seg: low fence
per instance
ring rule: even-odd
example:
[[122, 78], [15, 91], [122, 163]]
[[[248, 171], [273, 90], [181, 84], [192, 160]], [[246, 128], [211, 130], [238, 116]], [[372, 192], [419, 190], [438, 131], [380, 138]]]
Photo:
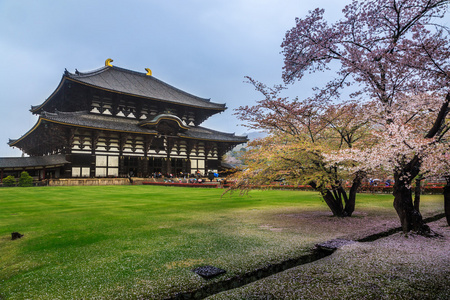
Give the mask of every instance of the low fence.
[[51, 179], [47, 181], [49, 186], [87, 186], [110, 185], [140, 185], [144, 184], [149, 185], [162, 185], [185, 186], [199, 186], [216, 187], [219, 183], [214, 182], [192, 183], [184, 183], [187, 181], [182, 179], [174, 178], [169, 180], [165, 180], [161, 178], [157, 179], [153, 178], [145, 178], [133, 177], [131, 178], [83, 178]]
[[194, 183], [174, 182], [157, 182], [145, 181], [141, 184], [145, 185], [149, 185], [168, 186], [189, 187], [211, 188], [217, 188], [222, 186], [217, 182], [212, 182]]
[[[264, 185], [251, 187], [254, 188], [271, 189], [292, 190], [315, 191], [312, 187], [308, 185], [300, 185], [296, 186], [292, 185], [279, 185], [273, 184], [275, 185]], [[379, 193], [392, 194], [393, 190], [393, 186], [380, 186], [362, 185], [358, 190], [359, 193]], [[427, 184], [421, 188], [422, 194], [442, 194], [444, 186], [443, 184]], [[345, 189], [350, 191], [351, 186], [346, 186]], [[226, 184], [225, 187], [230, 187], [230, 184]]]
[[72, 178], [68, 179], [51, 179], [47, 180], [47, 185], [50, 186], [91, 186], [114, 185], [120, 185], [141, 184], [146, 179], [140, 178], [131, 178], [131, 180], [128, 178], [76, 178], [78, 179]]
[[[151, 185], [164, 185], [181, 186], [204, 187], [216, 187], [220, 185], [220, 182], [216, 180], [212, 182], [204, 180], [202, 183], [189, 183], [188, 179], [176, 178], [167, 179], [161, 178], [145, 178], [133, 177], [131, 178], [67, 178], [49, 179], [38, 181], [33, 181], [33, 186], [93, 186], [116, 185], [140, 185], [144, 184]], [[0, 182], [0, 187], [7, 187]], [[12, 186], [18, 186], [18, 182], [16, 184]]]
[[81, 178], [77, 179], [50, 179], [47, 181], [49, 186], [88, 186], [109, 185], [129, 185], [130, 183], [128, 179], [126, 178]]
[[[307, 185], [293, 185], [273, 184], [268, 185], [257, 185], [247, 187], [253, 189], [262, 189], [285, 190], [313, 191], [315, 191], [311, 186]], [[359, 193], [377, 193], [392, 194], [393, 190], [393, 186], [384, 186], [366, 185], [362, 185], [358, 190]], [[431, 183], [424, 185], [421, 189], [421, 194], [442, 194], [443, 192], [444, 184], [436, 183], [437, 184]], [[232, 187], [233, 183], [228, 183], [223, 185], [224, 188]], [[345, 186], [344, 188], [348, 191], [352, 186]]]

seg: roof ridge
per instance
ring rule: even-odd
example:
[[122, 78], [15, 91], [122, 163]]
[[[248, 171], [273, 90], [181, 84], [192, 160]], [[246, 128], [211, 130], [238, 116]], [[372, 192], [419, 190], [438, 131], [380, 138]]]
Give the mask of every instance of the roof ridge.
[[126, 69], [121, 67], [115, 66], [103, 66], [99, 68], [89, 71], [81, 72], [76, 69], [75, 68], [75, 73], [67, 72], [71, 75], [79, 76], [84, 77], [92, 76], [106, 71], [110, 69], [114, 69], [128, 73], [134, 74], [137, 75], [146, 76], [146, 73], [139, 72], [134, 70]]
[[66, 68], [66, 73], [71, 75], [83, 77], [93, 76], [106, 71], [110, 69], [114, 69], [123, 72], [137, 75], [142, 76], [149, 76], [146, 73], [128, 69], [117, 66], [101, 66], [103, 67], [89, 71], [81, 72], [77, 69], [75, 69], [75, 73], [69, 72]]
[[93, 71], [81, 72], [77, 70], [79, 69], [75, 69], [75, 73], [73, 73], [69, 72], [66, 68], [64, 74], [69, 76], [70, 77], [87, 77], [99, 74], [107, 70], [112, 67], [107, 66], [103, 66], [103, 67], [97, 69], [91, 70]]

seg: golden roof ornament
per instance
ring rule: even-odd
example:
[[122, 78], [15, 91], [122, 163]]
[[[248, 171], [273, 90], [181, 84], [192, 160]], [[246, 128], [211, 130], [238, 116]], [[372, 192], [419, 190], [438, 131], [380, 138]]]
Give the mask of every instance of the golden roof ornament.
[[105, 65], [106, 66], [112, 67], [113, 65], [110, 63], [113, 62], [113, 59], [109, 58], [107, 60], [106, 58]]
[[146, 75], [148, 76], [152, 76], [152, 72], [151, 69], [147, 68], [144, 69], [148, 72], [147, 73]]

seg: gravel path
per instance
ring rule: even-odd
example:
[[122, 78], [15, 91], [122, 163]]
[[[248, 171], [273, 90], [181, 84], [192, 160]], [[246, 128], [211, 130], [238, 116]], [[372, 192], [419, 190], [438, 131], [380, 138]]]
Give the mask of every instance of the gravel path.
[[450, 299], [450, 229], [444, 218], [429, 224], [433, 231], [443, 236], [439, 238], [427, 238], [412, 234], [406, 235], [399, 233], [372, 242], [351, 244], [343, 247], [330, 256], [315, 262], [297, 267], [274, 275], [240, 288], [208, 297], [208, 299]]

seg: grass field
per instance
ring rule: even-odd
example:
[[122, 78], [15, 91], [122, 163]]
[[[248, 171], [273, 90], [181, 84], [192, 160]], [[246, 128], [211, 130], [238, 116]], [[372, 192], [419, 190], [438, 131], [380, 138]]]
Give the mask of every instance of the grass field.
[[[177, 292], [202, 286], [206, 281], [191, 271], [195, 267], [208, 264], [225, 269], [228, 273], [214, 280], [219, 280], [257, 268], [269, 263], [277, 262], [306, 253], [315, 243], [333, 238], [371, 230], [373, 226], [386, 226], [398, 221], [392, 205], [392, 195], [358, 194], [355, 217], [345, 219], [333, 218], [317, 193], [292, 191], [252, 191], [249, 196], [227, 195], [221, 198], [222, 190], [148, 186], [105, 186], [99, 187], [0, 188], [0, 299], [106, 299], [161, 298]], [[427, 215], [443, 211], [443, 196], [437, 195], [422, 197], [422, 214]], [[10, 234], [15, 231], [25, 234], [23, 238], [13, 241]]]

